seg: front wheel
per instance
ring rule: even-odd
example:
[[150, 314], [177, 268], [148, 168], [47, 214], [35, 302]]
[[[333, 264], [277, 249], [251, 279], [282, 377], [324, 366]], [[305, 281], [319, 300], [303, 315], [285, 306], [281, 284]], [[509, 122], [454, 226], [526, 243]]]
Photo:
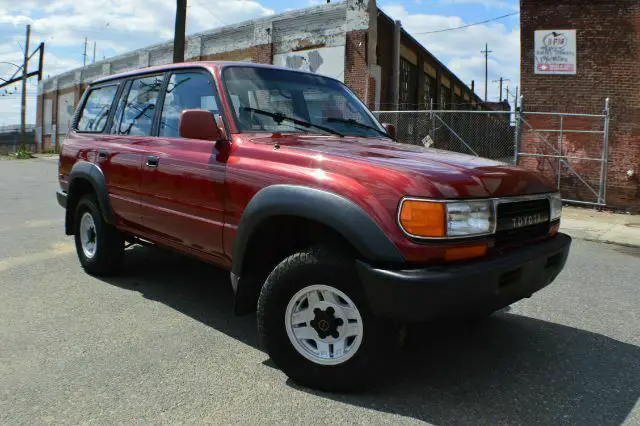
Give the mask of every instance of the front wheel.
[[263, 286], [258, 303], [258, 327], [264, 345], [275, 364], [297, 383], [314, 388], [333, 391], [359, 388], [375, 377], [375, 368], [385, 353], [395, 345], [391, 326], [370, 313], [354, 267], [353, 259], [326, 248], [312, 248], [295, 254], [282, 261], [271, 273]]

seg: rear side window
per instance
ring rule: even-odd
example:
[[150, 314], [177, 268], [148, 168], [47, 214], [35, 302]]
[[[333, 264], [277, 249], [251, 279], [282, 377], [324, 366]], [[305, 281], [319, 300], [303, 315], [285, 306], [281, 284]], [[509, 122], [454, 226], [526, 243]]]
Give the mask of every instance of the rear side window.
[[186, 109], [204, 109], [218, 115], [218, 109], [214, 93], [213, 81], [209, 76], [203, 73], [178, 73], [172, 75], [169, 81], [165, 96], [160, 123], [159, 135], [167, 137], [179, 137], [179, 120], [181, 112]]
[[109, 113], [117, 91], [117, 85], [112, 85], [93, 89], [88, 94], [87, 99], [81, 112], [81, 115], [78, 121], [77, 128], [78, 132], [102, 132], [105, 127]]
[[120, 117], [116, 117], [116, 131], [113, 133], [134, 136], [146, 136], [150, 135], [153, 121], [155, 107], [163, 80], [163, 76], [152, 76], [139, 79], [133, 81], [127, 95], [125, 104]]

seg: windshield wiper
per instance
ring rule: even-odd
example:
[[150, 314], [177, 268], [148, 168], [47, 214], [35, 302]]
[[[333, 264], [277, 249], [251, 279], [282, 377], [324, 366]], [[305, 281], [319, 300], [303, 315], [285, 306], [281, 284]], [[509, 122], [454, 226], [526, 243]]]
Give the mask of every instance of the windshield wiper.
[[259, 109], [248, 107], [241, 107], [242, 110], [264, 115], [272, 118], [277, 124], [281, 124], [284, 120], [289, 121], [306, 128], [313, 127], [338, 136], [344, 137], [344, 135], [330, 128], [312, 123], [302, 120], [287, 116], [279, 112], [271, 112]]
[[375, 127], [364, 124], [359, 122], [354, 119], [345, 119], [332, 117], [328, 117], [327, 120], [329, 122], [336, 122], [348, 124], [363, 128], [368, 129], [375, 131], [385, 137], [393, 139], [388, 133], [379, 129]]

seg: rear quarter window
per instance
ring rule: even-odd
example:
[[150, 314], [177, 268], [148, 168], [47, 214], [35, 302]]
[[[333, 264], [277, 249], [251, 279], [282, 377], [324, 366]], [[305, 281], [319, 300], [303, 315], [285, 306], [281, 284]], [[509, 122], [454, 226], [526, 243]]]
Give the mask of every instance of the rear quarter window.
[[112, 85], [91, 89], [87, 97], [87, 99], [80, 113], [80, 116], [76, 127], [78, 132], [102, 132], [105, 128], [107, 121], [117, 90], [117, 85]]

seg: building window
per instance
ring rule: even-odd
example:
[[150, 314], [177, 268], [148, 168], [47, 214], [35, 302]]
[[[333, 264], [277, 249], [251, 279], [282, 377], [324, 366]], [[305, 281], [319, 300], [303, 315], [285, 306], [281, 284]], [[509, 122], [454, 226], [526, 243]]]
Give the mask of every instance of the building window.
[[440, 95], [440, 108], [438, 109], [445, 110], [450, 109], [451, 105], [451, 89], [444, 86], [441, 86]]
[[435, 83], [435, 79], [427, 74], [424, 75], [423, 99], [423, 104], [427, 110], [431, 108], [431, 102], [435, 97], [434, 88], [436, 87]]
[[405, 110], [416, 109], [417, 107], [416, 103], [417, 97], [417, 86], [416, 82], [417, 78], [417, 67], [403, 58], [400, 58], [400, 65], [399, 100], [399, 110]]
[[465, 109], [465, 105], [463, 103], [462, 99], [460, 95], [455, 94], [454, 97], [454, 102], [453, 109], [460, 110]]

